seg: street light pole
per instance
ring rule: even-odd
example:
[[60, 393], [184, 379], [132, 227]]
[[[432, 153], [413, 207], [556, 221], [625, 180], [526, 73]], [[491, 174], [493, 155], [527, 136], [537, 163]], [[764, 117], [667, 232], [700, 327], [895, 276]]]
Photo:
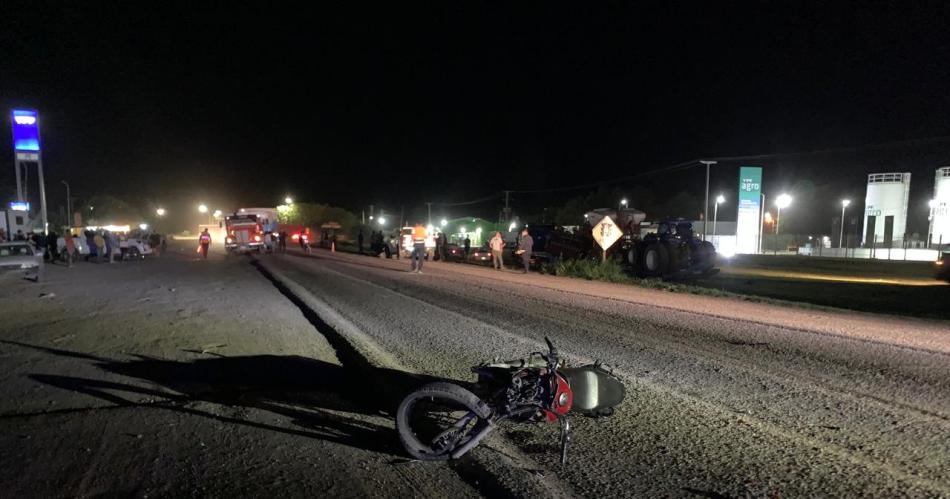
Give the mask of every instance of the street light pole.
[[700, 160], [700, 162], [706, 166], [706, 174], [705, 197], [703, 216], [703, 239], [705, 242], [707, 233], [708, 219], [709, 191], [710, 173], [710, 166], [718, 163], [717, 161], [705, 160]]
[[71, 203], [70, 188], [69, 183], [64, 180], [60, 182], [65, 185], [66, 189], [66, 212], [67, 210], [66, 225], [72, 228], [72, 222], [70, 221], [72, 217]]
[[766, 208], [766, 197], [764, 193], [760, 193], [761, 200], [760, 209], [760, 217], [758, 229], [758, 253], [761, 254], [762, 253], [762, 249], [764, 237], [764, 228]]
[[427, 225], [431, 225], [431, 208], [432, 202], [426, 202], [428, 214], [427, 219]]
[[779, 195], [776, 199], [777, 214], [775, 224], [775, 231], [776, 237], [779, 233], [780, 225], [780, 220], [781, 210], [788, 207], [791, 204], [792, 198], [787, 194], [784, 193]]
[[716, 237], [716, 230], [718, 214], [718, 206], [725, 201], [724, 195], [720, 195], [716, 197], [716, 201], [714, 209], [714, 215], [713, 230], [711, 236]]
[[839, 243], [839, 249], [843, 247], [843, 230], [845, 222], [845, 209], [850, 205], [850, 200], [842, 200], [842, 210], [840, 222]]

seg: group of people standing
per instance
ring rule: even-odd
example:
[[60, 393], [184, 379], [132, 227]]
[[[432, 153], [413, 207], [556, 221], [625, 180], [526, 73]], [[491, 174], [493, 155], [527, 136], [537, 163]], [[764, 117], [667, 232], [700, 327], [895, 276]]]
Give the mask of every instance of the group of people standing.
[[[427, 229], [420, 224], [416, 224], [412, 230], [412, 240], [413, 246], [410, 269], [410, 273], [421, 273], [423, 264], [426, 258], [426, 248], [425, 241], [427, 237]], [[514, 254], [520, 258], [524, 267], [523, 273], [529, 273], [533, 249], [533, 240], [527, 229], [524, 229], [519, 237]], [[501, 232], [497, 230], [489, 242], [492, 259], [492, 267], [497, 270], [504, 270], [503, 254], [506, 243]], [[470, 249], [470, 241], [467, 235], [464, 242], [464, 255], [468, 256]], [[443, 233], [437, 240], [437, 253], [439, 249], [440, 241], [443, 249], [446, 241]]]
[[[527, 229], [524, 229], [518, 239], [516, 248], [513, 253], [521, 258], [524, 268], [522, 273], [529, 273], [533, 247], [533, 239], [530, 235]], [[491, 252], [492, 262], [493, 269], [500, 270], [504, 269], [503, 260], [503, 253], [506, 243], [500, 231], [497, 231], [489, 242], [489, 248]]]

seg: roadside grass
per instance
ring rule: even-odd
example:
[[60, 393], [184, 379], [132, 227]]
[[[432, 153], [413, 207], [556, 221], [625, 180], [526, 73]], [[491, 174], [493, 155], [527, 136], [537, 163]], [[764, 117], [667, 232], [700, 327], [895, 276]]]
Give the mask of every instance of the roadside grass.
[[757, 298], [711, 288], [703, 287], [677, 282], [665, 281], [659, 278], [639, 278], [626, 273], [620, 265], [611, 259], [605, 262], [590, 260], [566, 260], [542, 267], [542, 273], [559, 276], [614, 283], [634, 285], [646, 288], [672, 292], [687, 293], [711, 296], [728, 296], [744, 299]]
[[840, 309], [905, 316], [922, 317], [945, 320], [950, 319], [950, 311], [945, 307], [936, 305], [946, 299], [950, 290], [943, 286], [888, 286], [873, 284], [829, 283], [786, 279], [758, 278], [754, 279], [717, 276], [694, 283], [667, 281], [657, 278], [639, 278], [626, 274], [617, 262], [579, 261], [564, 261], [542, 267], [543, 273], [552, 275], [636, 286], [643, 288], [678, 293], [737, 299], [748, 302], [765, 303], [781, 306], [814, 309]]

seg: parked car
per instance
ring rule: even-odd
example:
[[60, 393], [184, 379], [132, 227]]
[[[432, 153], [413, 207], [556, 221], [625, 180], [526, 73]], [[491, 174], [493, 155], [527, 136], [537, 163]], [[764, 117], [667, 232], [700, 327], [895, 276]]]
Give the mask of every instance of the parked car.
[[27, 278], [39, 282], [42, 278], [44, 271], [44, 267], [43, 254], [34, 250], [33, 246], [24, 241], [15, 241], [11, 242], [0, 243], [0, 274], [4, 277]]
[[468, 259], [469, 263], [485, 265], [485, 264], [490, 265], [492, 264], [490, 248], [486, 245], [478, 248], [473, 248], [470, 252]]
[[463, 248], [458, 245], [454, 244], [446, 244], [445, 249], [445, 260], [459, 262], [464, 261], [464, 252]]

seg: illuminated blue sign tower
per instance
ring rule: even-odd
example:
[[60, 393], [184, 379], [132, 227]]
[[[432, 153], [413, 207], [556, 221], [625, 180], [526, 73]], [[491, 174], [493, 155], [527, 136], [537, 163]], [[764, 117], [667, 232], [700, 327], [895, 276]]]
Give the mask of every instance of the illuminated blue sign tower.
[[17, 201], [27, 203], [25, 206], [29, 206], [25, 195], [26, 189], [23, 172], [30, 164], [35, 163], [37, 167], [37, 175], [39, 183], [40, 205], [40, 212], [44, 233], [48, 228], [44, 178], [41, 157], [41, 148], [38, 111], [26, 109], [14, 109], [11, 113], [11, 120], [15, 158], [15, 167], [17, 190]]
[[15, 151], [28, 153], [33, 152], [38, 153], [40, 150], [38, 119], [37, 112], [32, 110], [12, 110], [12, 125]]

